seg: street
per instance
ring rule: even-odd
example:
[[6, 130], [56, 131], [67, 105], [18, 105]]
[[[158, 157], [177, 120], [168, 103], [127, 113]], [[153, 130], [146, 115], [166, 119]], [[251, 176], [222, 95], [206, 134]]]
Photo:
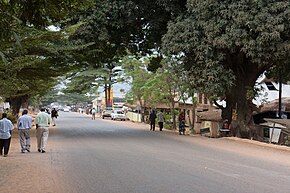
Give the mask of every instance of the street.
[[198, 136], [181, 136], [171, 131], [149, 131], [149, 125], [133, 123], [129, 121], [113, 121], [109, 119], [101, 119], [91, 120], [90, 116], [71, 112], [61, 112], [56, 127], [51, 127], [48, 142], [47, 153], [37, 153], [34, 127], [31, 131], [32, 144], [31, 153], [20, 154], [18, 131], [14, 130], [9, 157], [0, 157], [0, 192], [23, 193], [129, 193], [274, 193], [285, 193], [290, 192], [290, 151], [266, 147], [223, 138], [214, 139]]

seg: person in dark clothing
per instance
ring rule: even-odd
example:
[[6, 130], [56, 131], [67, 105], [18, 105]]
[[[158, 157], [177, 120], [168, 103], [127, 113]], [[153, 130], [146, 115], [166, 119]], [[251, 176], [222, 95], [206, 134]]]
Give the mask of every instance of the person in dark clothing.
[[56, 109], [54, 107], [53, 110], [51, 112], [51, 117], [53, 126], [57, 125], [56, 124], [56, 120], [58, 116], [58, 113]]
[[0, 155], [2, 155], [3, 149], [4, 147], [4, 157], [7, 157], [8, 155], [10, 145], [11, 137], [11, 130], [15, 129], [11, 121], [7, 119], [7, 114], [5, 113], [2, 114], [2, 119], [0, 121], [0, 151], [1, 149]]
[[181, 114], [180, 112], [179, 119], [179, 134], [182, 135], [182, 134], [185, 135], [185, 116], [183, 112]]
[[155, 130], [155, 121], [157, 117], [155, 112], [153, 109], [149, 116], [150, 126], [150, 130], [156, 131]]

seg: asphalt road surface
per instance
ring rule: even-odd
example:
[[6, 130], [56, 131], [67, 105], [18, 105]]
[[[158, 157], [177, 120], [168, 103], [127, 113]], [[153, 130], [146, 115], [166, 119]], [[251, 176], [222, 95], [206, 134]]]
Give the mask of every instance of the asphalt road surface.
[[14, 131], [9, 157], [0, 157], [0, 192], [35, 193], [42, 193], [46, 192], [53, 193], [128, 193], [274, 193], [290, 193], [290, 151], [271, 148], [223, 138], [213, 139], [197, 136], [180, 136], [176, 132], [166, 131], [149, 131], [148, 125], [133, 123], [129, 121], [114, 121], [107, 119], [101, 119], [91, 120], [89, 116], [83, 115], [77, 113], [63, 112], [57, 121], [57, 126], [50, 129], [47, 153], [37, 153], [34, 128], [31, 132], [32, 138], [32, 153], [21, 154], [19, 145], [17, 131]]

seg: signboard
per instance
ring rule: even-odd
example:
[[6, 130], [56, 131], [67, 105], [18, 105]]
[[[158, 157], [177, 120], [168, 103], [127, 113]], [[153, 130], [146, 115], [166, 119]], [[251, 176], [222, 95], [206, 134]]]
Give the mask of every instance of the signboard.
[[273, 127], [275, 128], [271, 127], [269, 128], [264, 128], [264, 137], [269, 138], [269, 142], [272, 143], [272, 142], [275, 143], [279, 143], [280, 133], [281, 135], [281, 129], [279, 128]]
[[281, 129], [277, 128], [269, 128], [271, 137], [270, 139], [272, 140], [270, 142], [278, 143], [279, 141], [280, 136], [281, 132]]
[[[105, 106], [108, 107], [113, 107], [113, 90], [111, 87], [110, 90], [107, 88], [108, 90], [109, 91], [105, 92], [106, 95], [106, 92], [108, 96], [106, 97], [105, 95], [105, 99], [109, 100], [108, 101], [109, 103], [108, 105], [106, 100], [105, 101]], [[106, 98], [109, 97], [109, 92], [110, 94], [110, 98]]]

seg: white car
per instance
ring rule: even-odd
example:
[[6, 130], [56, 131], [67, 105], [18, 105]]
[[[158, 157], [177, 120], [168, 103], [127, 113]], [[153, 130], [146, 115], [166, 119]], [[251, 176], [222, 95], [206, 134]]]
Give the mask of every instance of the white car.
[[65, 112], [70, 112], [70, 109], [66, 107], [62, 110]]
[[112, 114], [111, 112], [111, 119], [113, 120], [120, 119], [121, 121], [124, 120], [125, 121], [126, 120], [126, 116], [122, 110], [114, 110]]

